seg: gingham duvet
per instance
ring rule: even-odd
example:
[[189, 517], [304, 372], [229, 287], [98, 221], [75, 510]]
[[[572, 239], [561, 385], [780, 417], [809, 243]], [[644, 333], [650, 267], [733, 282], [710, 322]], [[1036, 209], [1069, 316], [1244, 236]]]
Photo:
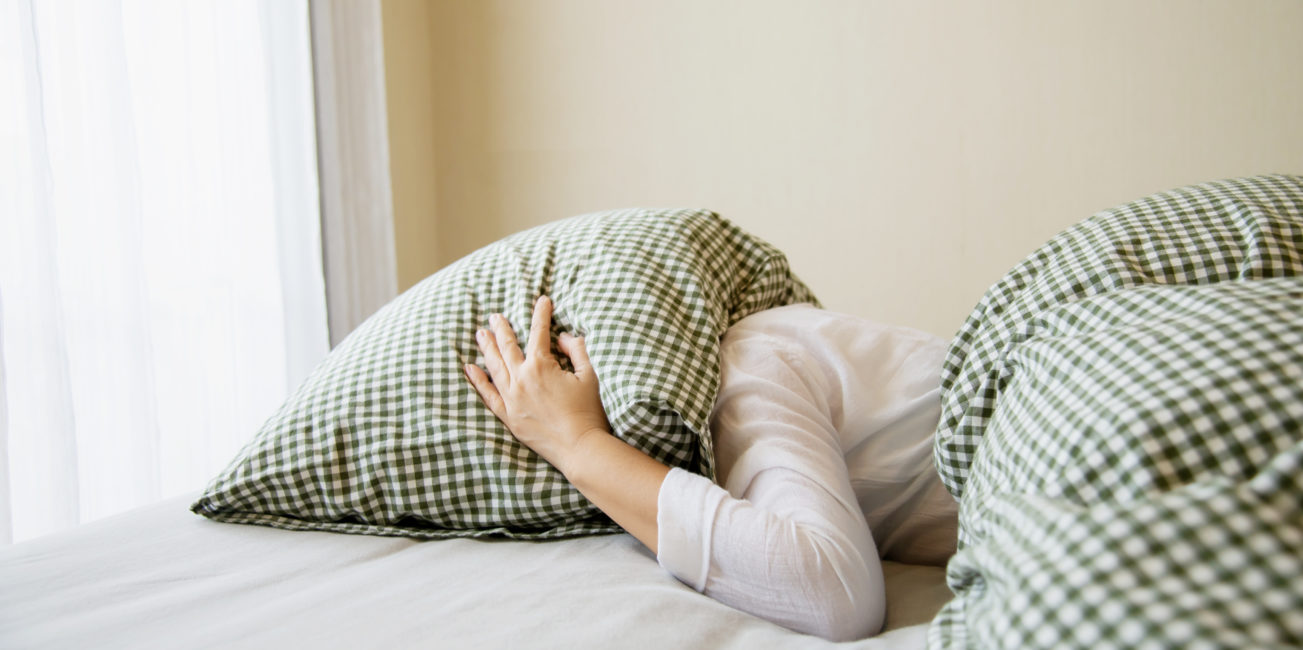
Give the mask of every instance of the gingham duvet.
[[943, 479], [960, 502], [960, 551], [948, 566], [948, 582], [957, 595], [935, 619], [928, 635], [931, 648], [1271, 647], [1303, 645], [1303, 276], [1303, 177], [1269, 176], [1205, 184], [1161, 194], [1092, 217], [1050, 241], [990, 289], [953, 342], [943, 375], [943, 414], [934, 452]]

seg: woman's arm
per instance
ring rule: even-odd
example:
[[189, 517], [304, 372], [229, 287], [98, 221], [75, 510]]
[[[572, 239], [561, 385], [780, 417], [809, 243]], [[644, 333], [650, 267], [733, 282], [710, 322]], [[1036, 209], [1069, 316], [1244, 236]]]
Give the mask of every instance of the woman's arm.
[[534, 309], [530, 339], [523, 353], [508, 322], [500, 316], [491, 317], [490, 328], [476, 333], [487, 370], [468, 365], [465, 371], [483, 400], [516, 437], [559, 469], [585, 496], [650, 549], [666, 569], [695, 588], [726, 604], [797, 630], [836, 640], [856, 639], [879, 630], [884, 614], [883, 582], [873, 538], [859, 512], [828, 412], [799, 390], [807, 384], [801, 372], [765, 344], [753, 349], [760, 368], [742, 367], [722, 379], [723, 419], [716, 428], [717, 460], [736, 461], [742, 446], [769, 446], [767, 452], [752, 456], [764, 465], [733, 495], [701, 476], [678, 470], [674, 472], [611, 434], [598, 394], [598, 384], [582, 340], [562, 334], [558, 347], [573, 363], [574, 373], [563, 371], [548, 349], [552, 304], [541, 297]]
[[655, 553], [657, 549], [657, 503], [660, 489], [669, 468], [612, 435], [600, 400], [598, 379], [591, 365], [583, 339], [562, 333], [557, 341], [560, 349], [570, 360], [575, 372], [564, 371], [550, 352], [551, 300], [543, 295], [535, 304], [529, 341], [523, 353], [509, 322], [498, 313], [490, 317], [490, 328], [477, 331], [477, 341], [488, 371], [468, 364], [464, 371], [484, 402], [514, 436], [562, 472], [574, 486], [608, 516]]

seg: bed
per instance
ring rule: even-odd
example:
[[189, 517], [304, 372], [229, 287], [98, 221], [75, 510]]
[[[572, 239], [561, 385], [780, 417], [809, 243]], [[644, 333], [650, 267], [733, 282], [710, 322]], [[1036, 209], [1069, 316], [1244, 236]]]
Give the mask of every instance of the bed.
[[[264, 647], [278, 645], [332, 647], [821, 647], [829, 644], [730, 609], [673, 579], [643, 546], [594, 510], [554, 469], [516, 442], [474, 394], [461, 373], [462, 363], [479, 361], [472, 333], [496, 311], [526, 325], [534, 297], [547, 292], [556, 301], [555, 330], [585, 333], [593, 363], [602, 377], [603, 403], [616, 434], [668, 464], [709, 476], [715, 472], [708, 419], [719, 383], [719, 338], [732, 322], [770, 307], [816, 301], [775, 249], [708, 210], [633, 209], [581, 216], [533, 229], [488, 246], [418, 284], [375, 314], [335, 349], [204, 492], [0, 551], [0, 647]], [[889, 630], [863, 647], [920, 647], [927, 624], [948, 596], [941, 567], [892, 563], [886, 568]]]
[[[0, 551], [0, 648], [233, 648], [237, 647], [398, 648], [820, 648], [838, 645], [795, 633], [728, 608], [679, 583], [658, 566], [648, 550], [626, 533], [547, 541], [453, 539], [429, 541], [215, 523], [188, 512], [193, 496], [168, 501]], [[890, 604], [886, 634], [844, 647], [895, 649], [922, 647], [926, 624], [949, 595], [941, 568], [888, 563], [886, 573]]]
[[[959, 503], [957, 550], [945, 568], [886, 562], [887, 625], [878, 637], [839, 645], [797, 634], [721, 605], [674, 580], [645, 548], [588, 510], [481, 413], [467, 416], [474, 398], [438, 378], [440, 353], [458, 362], [475, 353], [469, 339], [440, 350], [393, 344], [398, 337], [428, 338], [411, 320], [468, 334], [482, 315], [428, 296], [462, 295], [481, 307], [490, 293], [473, 283], [502, 275], [473, 262], [390, 307], [292, 400], [208, 490], [0, 551], [0, 647], [673, 647], [677, 648], [1280, 647], [1303, 645], [1303, 261], [1303, 177], [1278, 175], [1213, 182], [1162, 193], [1093, 216], [1047, 242], [992, 286], [950, 344], [941, 378], [942, 411], [933, 447], [937, 476]], [[493, 258], [531, 281], [495, 287], [497, 304], [521, 323], [531, 295], [572, 293], [557, 327], [593, 332], [591, 355], [616, 373], [684, 340], [660, 340], [650, 352], [619, 348], [646, 332], [600, 340], [598, 333], [683, 310], [686, 320], [664, 330], [706, 347], [690, 356], [707, 360], [722, 331], [745, 314], [813, 298], [773, 252], [708, 213], [690, 211], [612, 223], [605, 218], [577, 222], [584, 232], [645, 241], [644, 225], [680, 221], [716, 250], [666, 252], [682, 231], [644, 248], [645, 261], [616, 246], [615, 257], [632, 264], [614, 303], [591, 289], [595, 278], [564, 263], [612, 246], [580, 240], [571, 254], [551, 236], [508, 242]], [[672, 364], [633, 374], [667, 379], [653, 400], [645, 390], [602, 395], [618, 433], [670, 464], [712, 474], [711, 442], [701, 409], [714, 367], [677, 368]], [[403, 410], [374, 396], [411, 396], [414, 375], [432, 393], [419, 412], [423, 422], [450, 412], [470, 434], [440, 443], [471, 456], [457, 466], [398, 418]], [[645, 265], [670, 256], [688, 263], [639, 275]], [[433, 495], [440, 509], [409, 498], [415, 484]], [[428, 318], [433, 303], [467, 319]], [[663, 285], [667, 276], [683, 280], [678, 292]]]

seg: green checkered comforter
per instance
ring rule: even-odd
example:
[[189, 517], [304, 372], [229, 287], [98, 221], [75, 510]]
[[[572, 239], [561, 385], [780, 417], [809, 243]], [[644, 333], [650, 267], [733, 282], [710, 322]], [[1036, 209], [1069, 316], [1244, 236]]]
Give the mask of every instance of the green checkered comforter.
[[943, 479], [960, 503], [960, 551], [948, 566], [948, 580], [957, 597], [940, 612], [928, 633], [931, 647], [1263, 647], [1303, 644], [1303, 317], [1303, 177], [1271, 176], [1212, 183], [1164, 193], [1097, 215], [1054, 238], [993, 286], [955, 338], [943, 374], [943, 418], [936, 437], [936, 462]]

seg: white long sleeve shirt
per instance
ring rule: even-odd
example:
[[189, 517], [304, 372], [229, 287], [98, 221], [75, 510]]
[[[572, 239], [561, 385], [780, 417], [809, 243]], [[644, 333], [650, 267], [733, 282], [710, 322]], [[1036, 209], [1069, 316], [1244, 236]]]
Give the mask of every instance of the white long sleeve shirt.
[[931, 460], [932, 435], [939, 417], [939, 375], [946, 342], [930, 335], [802, 305], [765, 311], [740, 321], [726, 333], [722, 346], [722, 383], [712, 421], [719, 485], [682, 470], [671, 470], [658, 496], [658, 562], [683, 582], [731, 606], [794, 629], [837, 640], [860, 638], [879, 631], [885, 610], [880, 554], [905, 561], [940, 564], [954, 551], [955, 504], [938, 479]]

